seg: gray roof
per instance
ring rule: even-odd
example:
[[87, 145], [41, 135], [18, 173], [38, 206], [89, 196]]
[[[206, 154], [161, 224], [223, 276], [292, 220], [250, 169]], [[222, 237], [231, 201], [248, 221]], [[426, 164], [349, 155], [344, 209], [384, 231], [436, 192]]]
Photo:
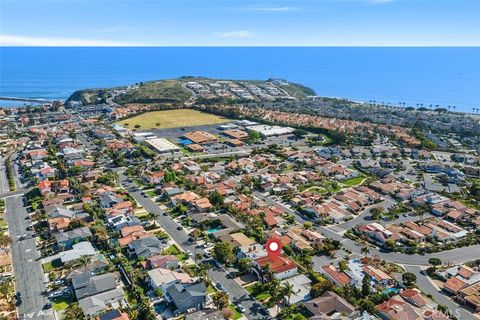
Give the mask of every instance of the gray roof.
[[57, 243], [59, 242], [63, 242], [71, 240], [80, 239], [82, 239], [92, 237], [92, 233], [88, 227], [81, 227], [69, 231], [63, 232], [59, 232], [55, 234], [54, 235], [55, 238]]
[[107, 304], [111, 304], [124, 299], [125, 292], [124, 292], [123, 288], [116, 288], [111, 290], [100, 293], [93, 296], [88, 297], [78, 300], [79, 305], [82, 309], [83, 313], [88, 316], [94, 315], [98, 314], [107, 308]]
[[45, 210], [49, 218], [65, 217], [69, 218], [73, 218], [75, 217], [75, 213], [72, 211], [66, 208], [62, 207], [47, 207]]
[[110, 192], [108, 193], [106, 193], [99, 196], [100, 204], [103, 208], [108, 208], [114, 205], [114, 204], [123, 201], [119, 197], [114, 194]]
[[151, 236], [139, 239], [132, 241], [129, 245], [130, 250], [133, 250], [138, 257], [144, 257], [146, 258], [158, 254], [162, 253], [164, 247], [159, 239], [156, 236], [152, 235]]
[[86, 297], [95, 295], [99, 293], [115, 289], [117, 285], [116, 280], [112, 273], [95, 276], [89, 273], [84, 273], [77, 276], [72, 277], [72, 283], [77, 299], [81, 299]]
[[206, 297], [206, 288], [205, 283], [202, 281], [197, 283], [191, 284], [187, 284], [177, 283], [170, 286], [166, 290], [168, 294], [171, 298], [173, 302], [177, 307], [181, 305], [186, 301], [194, 297], [202, 296]]
[[83, 241], [78, 243], [77, 243], [72, 246], [73, 248], [69, 250], [62, 252], [60, 258], [63, 263], [81, 258], [83, 256], [92, 256], [96, 254], [96, 252], [92, 245], [89, 241]]
[[355, 311], [355, 307], [348, 303], [346, 300], [335, 293], [330, 291], [326, 291], [323, 295], [304, 303], [305, 308], [315, 316], [322, 316], [329, 315], [336, 312], [341, 313], [350, 314]]

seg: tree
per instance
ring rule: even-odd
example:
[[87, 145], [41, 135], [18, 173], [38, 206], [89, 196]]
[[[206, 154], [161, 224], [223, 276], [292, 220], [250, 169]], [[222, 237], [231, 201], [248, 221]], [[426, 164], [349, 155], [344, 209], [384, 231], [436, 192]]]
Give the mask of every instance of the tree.
[[331, 289], [332, 289], [333, 286], [331, 282], [327, 280], [323, 280], [315, 284], [311, 287], [310, 294], [312, 297], [313, 298], [320, 296]]
[[416, 282], [417, 279], [415, 274], [408, 272], [407, 272], [402, 275], [402, 280], [404, 284], [408, 287], [409, 287], [413, 286]]
[[249, 137], [250, 139], [254, 141], [257, 140], [261, 139], [261, 137], [259, 133], [256, 131], [250, 130], [248, 131]]
[[81, 267], [82, 267], [85, 272], [86, 270], [86, 268], [89, 262], [89, 258], [85, 255], [82, 255], [78, 260]]
[[362, 280], [362, 296], [365, 298], [369, 296], [371, 291], [371, 277], [369, 274], [365, 274], [365, 275]]
[[[5, 249], [9, 248], [10, 244], [11, 246], [12, 241], [11, 237], [7, 235], [3, 234], [1, 234], [0, 237], [0, 248]], [[7, 252], [8, 254], [8, 249]]]
[[294, 288], [294, 286], [287, 282], [283, 284], [283, 285], [281, 288], [281, 294], [283, 295], [283, 299], [289, 304], [290, 304], [290, 297], [295, 293], [293, 289]]
[[231, 263], [234, 259], [234, 256], [232, 248], [230, 244], [228, 243], [222, 242], [218, 242], [220, 243], [216, 243], [213, 249], [213, 255], [215, 259], [222, 263], [227, 264]]
[[338, 266], [340, 271], [344, 271], [348, 270], [348, 265], [347, 263], [348, 261], [344, 259], [338, 262]]
[[227, 308], [222, 309], [222, 314], [225, 319], [233, 319], [234, 317], [234, 313], [231, 309], [227, 307]]
[[175, 171], [167, 170], [164, 175], [163, 179], [166, 183], [174, 181], [177, 179]]
[[310, 229], [313, 225], [313, 223], [309, 221], [305, 221], [303, 225], [305, 229]]
[[238, 267], [240, 271], [246, 271], [250, 270], [250, 269], [252, 265], [252, 260], [249, 258], [242, 258], [238, 260]]
[[200, 229], [196, 228], [194, 228], [190, 234], [194, 239], [199, 239], [202, 235], [202, 231]]
[[368, 255], [370, 253], [370, 249], [366, 246], [364, 247], [362, 247], [361, 252], [362, 253], [365, 255]]
[[218, 192], [216, 191], [210, 195], [209, 199], [211, 203], [215, 206], [219, 206], [223, 205], [224, 201], [224, 197]]
[[212, 296], [212, 301], [214, 305], [215, 305], [217, 309], [221, 310], [229, 306], [229, 298], [228, 294], [222, 291], [217, 291], [219, 292], [215, 292]]
[[156, 297], [163, 297], [164, 295], [163, 291], [159, 288], [156, 288], [154, 291]]
[[66, 320], [82, 320], [86, 319], [81, 308], [80, 308], [78, 303], [72, 303], [66, 308], [64, 313], [63, 315], [63, 319]]
[[430, 264], [435, 267], [439, 266], [443, 263], [442, 262], [439, 258], [430, 258], [429, 260], [429, 264]]
[[362, 299], [359, 304], [361, 309], [371, 314], [375, 311], [375, 304], [371, 301], [367, 299]]
[[309, 134], [308, 132], [302, 129], [298, 129], [294, 130], [293, 134], [297, 136], [305, 136]]

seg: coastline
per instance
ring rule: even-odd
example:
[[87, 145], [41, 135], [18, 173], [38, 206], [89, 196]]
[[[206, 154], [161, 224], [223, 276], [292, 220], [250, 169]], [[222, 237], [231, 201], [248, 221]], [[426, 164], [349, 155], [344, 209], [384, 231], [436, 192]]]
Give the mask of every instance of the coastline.
[[236, 47], [232, 48], [161, 47], [147, 48], [101, 48], [87, 47], [78, 48], [56, 47], [9, 47], [2, 49], [2, 81], [0, 85], [0, 96], [44, 98], [50, 100], [56, 98], [65, 99], [76, 90], [84, 88], [101, 88], [123, 86], [139, 82], [160, 79], [173, 79], [183, 76], [202, 76], [210, 78], [239, 80], [246, 79], [284, 79], [310, 87], [320, 96], [333, 97], [346, 97], [351, 100], [389, 102], [393, 105], [403, 102], [410, 106], [423, 105], [456, 106], [456, 111], [471, 112], [472, 107], [480, 107], [480, 95], [477, 89], [480, 85], [480, 63], [478, 59], [480, 48], [356, 48], [347, 47], [263, 48]]

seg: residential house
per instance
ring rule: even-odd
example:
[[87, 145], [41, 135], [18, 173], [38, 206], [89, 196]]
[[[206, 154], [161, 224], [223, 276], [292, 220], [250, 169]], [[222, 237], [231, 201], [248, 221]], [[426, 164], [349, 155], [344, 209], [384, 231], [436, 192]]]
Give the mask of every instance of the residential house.
[[149, 269], [163, 268], [164, 269], [175, 270], [179, 268], [179, 260], [176, 256], [170, 255], [156, 255], [154, 256], [148, 257], [146, 261], [146, 267]]
[[57, 246], [62, 250], [67, 249], [71, 249], [73, 244], [81, 241], [90, 239], [92, 237], [92, 233], [88, 227], [82, 227], [67, 231], [61, 231], [54, 234], [56, 241]]
[[141, 257], [146, 258], [157, 255], [162, 253], [164, 246], [156, 236], [152, 235], [150, 236], [134, 240], [128, 244], [129, 252], [129, 256], [139, 258]]
[[207, 292], [205, 283], [202, 281], [195, 283], [189, 283], [185, 284], [181, 283], [177, 283], [169, 286], [165, 293], [167, 301], [171, 302], [174, 308], [173, 312], [176, 314], [186, 313], [187, 310], [196, 309], [203, 309], [205, 305], [206, 301]]
[[304, 303], [304, 306], [308, 311], [310, 315], [310, 319], [337, 319], [341, 315], [346, 315], [349, 317], [355, 315], [355, 307], [350, 304], [346, 300], [335, 293], [330, 291], [327, 291], [322, 295], [318, 297]]
[[268, 255], [257, 259], [253, 261], [253, 266], [252, 270], [257, 276], [261, 281], [265, 282], [269, 280], [272, 276], [279, 280], [283, 280], [296, 275], [298, 271], [296, 263], [287, 257], [282, 255], [276, 256], [270, 256]]
[[348, 275], [344, 272], [336, 269], [335, 266], [328, 264], [330, 265], [325, 265], [321, 267], [320, 273], [322, 274], [329, 280], [337, 285], [342, 287], [348, 285], [353, 285], [353, 279]]
[[180, 283], [185, 284], [193, 283], [194, 281], [187, 273], [179, 272], [161, 268], [157, 268], [148, 271], [148, 282], [150, 286], [154, 289], [160, 289], [164, 292], [166, 292], [169, 286]]

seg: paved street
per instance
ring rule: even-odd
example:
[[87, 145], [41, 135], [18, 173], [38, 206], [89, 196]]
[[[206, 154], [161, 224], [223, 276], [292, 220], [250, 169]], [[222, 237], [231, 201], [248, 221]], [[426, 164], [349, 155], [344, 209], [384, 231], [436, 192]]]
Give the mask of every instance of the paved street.
[[[432, 257], [438, 257], [445, 263], [451, 263], [458, 264], [463, 263], [477, 259], [480, 255], [480, 245], [476, 245], [466, 248], [460, 248], [427, 255], [421, 255], [417, 254], [411, 255], [401, 253], [387, 252], [380, 251], [378, 248], [370, 248], [370, 255], [378, 255], [381, 259], [395, 263], [406, 265], [419, 266], [429, 266], [428, 259]], [[335, 226], [333, 227], [313, 227], [325, 236], [341, 242], [344, 248], [351, 250], [355, 255], [364, 256], [361, 252], [362, 246], [351, 239], [343, 237], [343, 230]], [[254, 192], [253, 195], [263, 200], [272, 205], [282, 208], [287, 212], [295, 215], [296, 221], [302, 224], [307, 221], [301, 214], [270, 198], [264, 196], [258, 192]]]
[[6, 193], [10, 191], [6, 174], [5, 160], [4, 158], [0, 158], [0, 194], [2, 194]]
[[425, 294], [431, 294], [435, 302], [439, 304], [447, 306], [450, 311], [457, 319], [472, 319], [472, 310], [468, 310], [463, 307], [457, 304], [449, 297], [440, 292], [434, 284], [430, 280], [428, 277], [421, 274], [422, 268], [415, 266], [406, 266], [405, 270], [412, 273], [417, 276], [417, 286], [422, 289]]
[[[156, 220], [162, 227], [172, 238], [175, 242], [179, 244], [184, 251], [189, 250], [195, 255], [196, 245], [188, 241], [189, 236], [187, 234], [184, 230], [177, 230], [178, 224], [175, 222], [168, 216], [163, 215], [164, 211], [158, 207], [158, 205], [149, 198], [142, 196], [141, 191], [130, 191], [130, 195], [147, 211], [157, 215]], [[215, 268], [215, 269], [210, 270], [210, 276], [214, 282], [220, 282], [229, 294], [230, 298], [234, 303], [241, 302], [246, 309], [246, 313], [244, 315], [249, 319], [268, 319], [268, 317], [262, 316], [259, 312], [259, 306], [255, 299], [251, 298], [245, 290], [232, 279], [227, 278], [227, 272], [222, 269]], [[127, 177], [123, 174], [119, 172], [119, 180], [126, 189], [130, 189], [134, 185], [126, 181]]]
[[6, 214], [9, 227], [9, 232], [13, 242], [11, 248], [14, 273], [16, 281], [16, 291], [20, 293], [22, 298], [22, 302], [18, 308], [18, 313], [21, 319], [51, 319], [42, 315], [47, 312], [42, 311], [42, 307], [47, 303], [47, 299], [44, 293], [46, 289], [44, 282], [43, 272], [40, 262], [40, 254], [37, 249], [35, 239], [30, 232], [26, 231], [27, 226], [30, 224], [30, 220], [24, 219], [29, 215], [26, 209], [23, 205], [23, 197], [19, 196], [6, 198]]

